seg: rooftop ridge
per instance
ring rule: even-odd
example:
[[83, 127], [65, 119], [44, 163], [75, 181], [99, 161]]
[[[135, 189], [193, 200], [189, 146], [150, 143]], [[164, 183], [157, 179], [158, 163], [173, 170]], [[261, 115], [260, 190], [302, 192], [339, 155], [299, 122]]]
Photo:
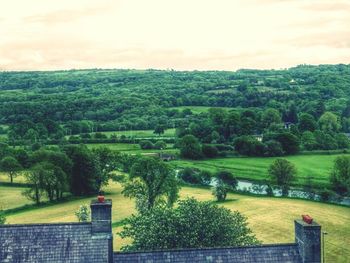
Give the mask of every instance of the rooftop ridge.
[[174, 252], [192, 251], [205, 250], [217, 250], [238, 249], [245, 249], [254, 248], [275, 247], [289, 247], [293, 246], [294, 247], [299, 246], [295, 243], [279, 243], [275, 244], [265, 244], [250, 246], [233, 246], [217, 247], [213, 247], [193, 248], [186, 248], [166, 249], [153, 250], [143, 251], [144, 250], [136, 251], [115, 251], [112, 253], [117, 254], [129, 254], [148, 253], [154, 253], [161, 252], [159, 253]]
[[65, 223], [42, 223], [24, 224], [10, 224], [0, 225], [0, 228], [4, 228], [21, 227], [25, 227], [42, 226], [59, 226], [76, 225], [91, 225], [91, 222], [69, 222]]

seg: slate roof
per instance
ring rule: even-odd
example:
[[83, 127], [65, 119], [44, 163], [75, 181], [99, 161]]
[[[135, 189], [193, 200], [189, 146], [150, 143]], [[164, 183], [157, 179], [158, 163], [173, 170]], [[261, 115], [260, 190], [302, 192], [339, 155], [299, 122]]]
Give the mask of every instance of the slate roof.
[[205, 262], [222, 263], [226, 262], [243, 263], [282, 263], [280, 262], [289, 263], [302, 263], [302, 260], [298, 251], [298, 246], [295, 244], [278, 244], [276, 245], [266, 245], [246, 247], [226, 248], [191, 249], [146, 252], [124, 253], [114, 253], [114, 263], [130, 263], [132, 262], [139, 263], [143, 262], [148, 263], [159, 263], [163, 262], [184, 263], [189, 262], [194, 263]]
[[33, 263], [38, 262], [44, 263], [49, 262], [58, 262], [73, 263], [77, 262], [96, 263], [108, 262], [109, 250], [110, 249], [108, 237], [104, 236], [92, 235], [91, 228], [91, 223], [68, 223], [63, 224], [39, 224], [17, 225], [8, 225], [0, 226], [0, 263], [25, 263], [29, 262]]

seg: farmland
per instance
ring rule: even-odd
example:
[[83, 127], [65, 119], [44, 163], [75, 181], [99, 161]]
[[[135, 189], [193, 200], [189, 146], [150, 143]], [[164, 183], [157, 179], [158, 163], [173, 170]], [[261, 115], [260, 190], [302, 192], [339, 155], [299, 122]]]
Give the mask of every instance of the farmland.
[[[262, 158], [260, 157], [232, 157], [230, 158], [221, 158], [202, 160], [176, 160], [171, 163], [178, 167], [192, 167], [213, 172], [221, 170], [230, 170], [237, 178], [258, 181], [268, 180], [268, 167], [277, 157]], [[325, 154], [315, 154], [305, 155], [301, 154], [299, 155], [289, 156], [283, 157], [295, 165], [297, 169], [297, 178], [295, 182], [296, 185], [303, 185], [307, 177], [311, 175], [313, 184], [321, 187], [329, 185], [329, 176], [333, 166], [333, 162], [340, 154], [327, 155]]]
[[[294, 242], [294, 225], [293, 220], [300, 217], [301, 214], [307, 213], [313, 216], [322, 226], [324, 231], [328, 232], [326, 244], [326, 260], [329, 262], [346, 262], [346, 257], [350, 257], [348, 249], [346, 245], [350, 243], [350, 227], [348, 223], [350, 219], [350, 208], [308, 201], [291, 199], [247, 196], [236, 194], [229, 194], [228, 200], [221, 205], [233, 210], [237, 210], [247, 216], [250, 227], [261, 241], [266, 244], [271, 243], [279, 243]], [[91, 197], [77, 198], [63, 203], [53, 204], [41, 207], [34, 207], [21, 211], [14, 212], [7, 217], [9, 223], [40, 223], [67, 222], [76, 221], [74, 211], [82, 204], [89, 204]], [[106, 189], [107, 197], [113, 199], [113, 220], [114, 224], [113, 233], [120, 231], [121, 226], [116, 223], [131, 215], [134, 211], [134, 204], [133, 200], [123, 197], [121, 193], [122, 188], [119, 184], [111, 183]], [[1, 197], [0, 202], [0, 206], [21, 206], [29, 202], [20, 195], [23, 188], [0, 187], [0, 193]], [[209, 200], [213, 200], [210, 190], [203, 188], [183, 187], [180, 193], [180, 198], [193, 197], [202, 201]], [[119, 249], [124, 244], [131, 241], [122, 240], [115, 234], [114, 245], [115, 249]], [[6, 189], [6, 194], [2, 194]], [[16, 202], [12, 201], [14, 198]]]
[[145, 150], [140, 148], [140, 145], [136, 144], [118, 143], [109, 143], [104, 144], [100, 143], [102, 144], [87, 144], [88, 147], [91, 148], [106, 147], [112, 149], [110, 150], [114, 150], [131, 154], [141, 154], [158, 153], [162, 152], [173, 153], [177, 152], [177, 149], [173, 149], [172, 144], [167, 144], [167, 148], [162, 150], [154, 149], [149, 149]]
[[[128, 138], [143, 139], [153, 139], [170, 138], [174, 138], [175, 136], [175, 131], [174, 127], [169, 129], [165, 129], [164, 133], [160, 135], [155, 134], [153, 130], [132, 130], [112, 131], [106, 131], [98, 132], [108, 136], [115, 135], [118, 137], [124, 136]], [[96, 133], [91, 133], [89, 134], [93, 135]]]

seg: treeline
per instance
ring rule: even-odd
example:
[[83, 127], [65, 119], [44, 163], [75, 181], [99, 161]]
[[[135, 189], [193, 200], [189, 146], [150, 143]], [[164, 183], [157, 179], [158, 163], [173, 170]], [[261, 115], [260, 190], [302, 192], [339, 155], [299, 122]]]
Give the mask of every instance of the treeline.
[[108, 184], [109, 180], [113, 177], [113, 173], [117, 168], [127, 164], [128, 157], [107, 148], [97, 148], [91, 150], [83, 145], [73, 145], [58, 147], [43, 147], [34, 151], [9, 147], [5, 144], [1, 144], [0, 170], [8, 174], [12, 183], [15, 177], [23, 174], [26, 184], [29, 188], [24, 193], [25, 196], [39, 204], [45, 196], [50, 202], [60, 200], [68, 195], [82, 196], [85, 195], [95, 194], [104, 186]]
[[279, 156], [295, 154], [302, 150], [324, 150], [347, 149], [350, 145], [349, 137], [345, 133], [348, 128], [348, 123], [349, 119], [326, 110], [322, 102], [319, 101], [317, 115], [313, 115], [303, 112], [298, 112], [294, 104], [290, 108], [286, 113], [281, 113], [276, 109], [270, 108], [263, 110], [244, 110], [240, 111], [217, 108], [212, 108], [206, 113], [201, 114], [188, 125], [177, 128], [176, 133], [178, 140], [177, 145], [180, 149], [181, 154], [183, 158], [197, 159], [204, 157], [215, 157], [218, 150], [214, 145], [206, 145], [221, 143], [221, 144], [232, 145], [239, 154], [250, 156]]
[[[82, 70], [43, 72], [0, 72], [0, 79], [0, 120], [1, 124], [13, 125], [25, 121], [30, 121], [37, 124], [42, 123], [48, 130], [48, 136], [54, 136], [45, 124], [47, 119], [59, 124], [64, 130], [64, 135], [72, 135], [84, 132], [141, 129], [153, 129], [158, 124], [164, 125], [168, 128], [177, 126], [182, 122], [187, 121], [188, 114], [171, 107], [188, 106], [200, 106], [246, 108], [252, 107], [260, 109], [273, 108], [285, 115], [292, 104], [296, 105], [297, 112], [304, 112], [314, 116], [318, 114], [318, 101], [323, 101], [327, 111], [331, 111], [345, 118], [349, 118], [350, 111], [347, 102], [349, 97], [350, 71], [350, 65], [332, 65], [310, 66], [303, 65], [286, 70], [240, 70], [235, 72], [213, 71], [197, 71], [189, 72], [146, 70]], [[34, 129], [42, 136], [46, 135], [42, 128]]]

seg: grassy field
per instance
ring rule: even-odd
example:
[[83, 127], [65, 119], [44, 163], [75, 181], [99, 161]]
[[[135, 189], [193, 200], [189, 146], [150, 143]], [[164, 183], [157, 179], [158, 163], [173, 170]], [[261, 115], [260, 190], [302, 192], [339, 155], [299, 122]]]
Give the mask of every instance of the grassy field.
[[119, 137], [123, 135], [127, 137], [144, 138], [173, 138], [175, 135], [175, 129], [166, 129], [164, 133], [165, 134], [163, 134], [159, 136], [158, 135], [153, 133], [155, 131], [153, 130], [134, 130], [120, 131], [116, 131], [100, 132], [108, 136], [112, 135], [113, 134], [117, 135]]
[[[272, 243], [279, 243], [294, 242], [294, 225], [293, 220], [306, 213], [314, 217], [316, 221], [322, 225], [323, 230], [328, 232], [326, 243], [326, 256], [327, 262], [346, 262], [347, 258], [350, 258], [350, 253], [348, 249], [350, 242], [350, 208], [302, 200], [275, 198], [246, 196], [235, 194], [229, 194], [228, 201], [222, 204], [224, 206], [232, 210], [237, 210], [248, 217], [249, 225], [260, 240], [265, 244]], [[64, 203], [51, 205], [46, 207], [40, 207], [12, 214], [7, 217], [9, 223], [28, 223], [67, 222], [76, 221], [74, 211], [82, 204], [89, 204], [91, 198], [83, 198]], [[123, 197], [121, 193], [121, 186], [117, 184], [113, 183], [106, 188], [109, 198], [113, 199], [113, 221], [117, 222], [131, 215], [134, 211], [134, 204], [133, 200]], [[183, 198], [192, 196], [199, 200], [213, 200], [210, 189], [206, 189], [187, 187], [183, 187], [180, 196]], [[19, 196], [22, 189], [14, 188], [10, 194], [2, 194], [0, 201], [0, 207], [10, 203], [14, 206], [14, 198], [18, 206], [25, 204], [26, 200]], [[114, 248], [117, 249], [131, 240], [122, 240], [115, 234]], [[116, 234], [122, 227], [113, 227], [113, 233]], [[7, 193], [9, 186], [7, 189], [1, 188], [0, 191]]]
[[[193, 167], [206, 170], [213, 172], [220, 170], [228, 170], [234, 173], [236, 177], [244, 179], [259, 180], [263, 180], [268, 179], [268, 166], [277, 158], [273, 157], [269, 158], [247, 157], [232, 157], [230, 158], [221, 158], [202, 160], [195, 161], [189, 160], [180, 160], [172, 161], [171, 163], [178, 167]], [[308, 176], [312, 176], [312, 182], [317, 185], [322, 186], [328, 185], [330, 172], [333, 166], [333, 160], [342, 154], [327, 155], [323, 154], [311, 154], [309, 155], [299, 155], [283, 157], [293, 163], [296, 167], [298, 172], [295, 184], [302, 185]]]
[[[140, 148], [139, 144], [116, 143], [115, 143], [108, 143], [104, 144], [86, 144], [88, 148], [92, 148], [105, 147], [122, 152], [125, 152], [131, 154], [145, 154], [156, 153], [160, 152], [162, 151], [161, 150], [154, 149], [144, 150]], [[167, 144], [167, 148], [162, 150], [163, 151], [162, 152], [171, 153], [175, 153], [179, 150], [172, 148], [173, 144]]]

